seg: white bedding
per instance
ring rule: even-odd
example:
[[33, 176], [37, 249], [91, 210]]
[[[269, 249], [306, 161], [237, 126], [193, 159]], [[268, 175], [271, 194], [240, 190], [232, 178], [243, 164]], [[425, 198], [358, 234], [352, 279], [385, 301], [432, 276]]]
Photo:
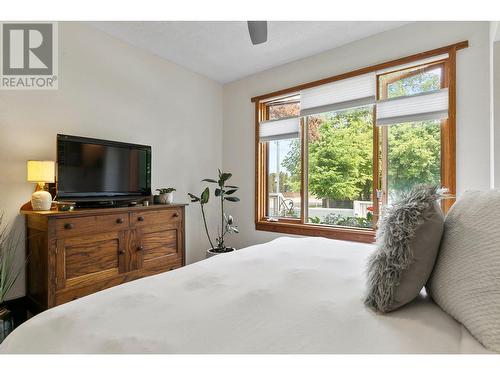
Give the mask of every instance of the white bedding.
[[284, 238], [261, 245], [254, 246], [229, 254], [220, 255], [177, 270], [124, 284], [49, 310], [31, 319], [15, 330], [0, 347], [0, 352], [7, 353], [488, 353], [468, 331], [427, 298], [422, 297], [398, 311], [380, 316], [363, 306], [365, 259], [374, 246], [319, 238]]

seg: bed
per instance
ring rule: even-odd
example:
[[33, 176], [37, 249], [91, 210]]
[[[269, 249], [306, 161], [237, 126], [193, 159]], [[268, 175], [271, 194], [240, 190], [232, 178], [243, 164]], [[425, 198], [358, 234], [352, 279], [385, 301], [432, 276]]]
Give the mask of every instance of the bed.
[[233, 253], [220, 255], [173, 271], [124, 284], [45, 311], [18, 327], [0, 346], [0, 353], [361, 353], [489, 353], [463, 326], [444, 312], [426, 296], [422, 295], [404, 308], [386, 315], [378, 314], [363, 306], [365, 258], [375, 249], [371, 245], [317, 238], [293, 238], [283, 237], [267, 243], [246, 248]]

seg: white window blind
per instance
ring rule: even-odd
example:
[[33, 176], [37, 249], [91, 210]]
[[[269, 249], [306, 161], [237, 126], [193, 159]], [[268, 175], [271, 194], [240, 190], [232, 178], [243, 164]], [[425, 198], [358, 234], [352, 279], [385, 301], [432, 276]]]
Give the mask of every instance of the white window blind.
[[265, 142], [275, 140], [298, 138], [299, 137], [300, 121], [299, 117], [292, 117], [288, 118], [274, 120], [264, 121], [260, 122], [259, 127], [259, 136], [260, 142]]
[[435, 120], [444, 119], [448, 118], [448, 88], [426, 92], [410, 96], [405, 96], [377, 101], [376, 112], [377, 118], [376, 125], [387, 125], [408, 122]]
[[345, 109], [358, 107], [374, 103], [376, 95], [376, 78], [375, 73], [369, 73], [323, 85], [300, 91], [300, 106], [301, 110], [300, 115], [304, 116]]
[[[440, 89], [412, 95], [380, 100], [376, 102], [376, 109], [377, 116], [376, 125], [388, 125], [406, 122], [411, 122], [444, 119], [448, 117], [448, 89]], [[377, 71], [377, 75], [386, 74], [390, 72], [397, 71], [404, 72], [405, 69], [409, 69], [416, 66], [423, 66], [449, 58], [448, 54], [442, 54], [399, 66]]]

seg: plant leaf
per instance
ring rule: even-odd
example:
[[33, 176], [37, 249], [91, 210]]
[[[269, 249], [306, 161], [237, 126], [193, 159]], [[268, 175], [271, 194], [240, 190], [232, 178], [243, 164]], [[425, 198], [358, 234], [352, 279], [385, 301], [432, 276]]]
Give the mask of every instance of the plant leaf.
[[220, 179], [223, 183], [224, 182], [231, 178], [232, 176], [232, 174], [230, 173], [222, 173], [220, 177]]
[[[28, 259], [27, 257], [24, 265], [15, 266], [15, 256], [19, 246], [22, 236], [14, 232], [10, 226], [6, 225], [0, 231], [0, 306], [4, 301], [5, 297], [18, 278]], [[0, 216], [0, 228], [2, 227], [3, 215], [2, 213]]]
[[233, 202], [237, 202], [241, 200], [237, 197], [229, 196], [231, 197], [225, 197], [225, 200]]
[[205, 204], [208, 203], [209, 199], [209, 189], [208, 187], [202, 192], [201, 196], [200, 201], [201, 204]]
[[216, 183], [219, 182], [213, 179], [207, 178], [202, 180], [203, 181], [212, 183]]
[[230, 185], [225, 185], [226, 188], [235, 189], [239, 189], [239, 187], [238, 186]]
[[200, 201], [200, 198], [190, 193], [188, 193], [188, 195], [191, 199], [191, 202], [196, 202]]
[[170, 193], [174, 191], [177, 191], [175, 190], [177, 189], [169, 187], [171, 188], [166, 188], [156, 189], [156, 191], [157, 191], [161, 194], [166, 194]]
[[236, 192], [238, 189], [232, 189], [225, 191], [226, 196], [227, 195], [230, 195]]
[[221, 190], [223, 189], [217, 188], [215, 190], [215, 195], [216, 197], [220, 196], [223, 191]]

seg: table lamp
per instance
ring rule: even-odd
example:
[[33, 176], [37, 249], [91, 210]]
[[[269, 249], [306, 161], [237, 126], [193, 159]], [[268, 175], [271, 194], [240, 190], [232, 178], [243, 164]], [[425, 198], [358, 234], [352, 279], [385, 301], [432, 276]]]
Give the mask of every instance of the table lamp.
[[32, 209], [36, 211], [50, 210], [52, 202], [52, 197], [46, 188], [46, 183], [53, 183], [55, 178], [55, 161], [27, 161], [27, 180], [30, 182], [35, 182], [38, 184], [36, 189], [31, 198]]

